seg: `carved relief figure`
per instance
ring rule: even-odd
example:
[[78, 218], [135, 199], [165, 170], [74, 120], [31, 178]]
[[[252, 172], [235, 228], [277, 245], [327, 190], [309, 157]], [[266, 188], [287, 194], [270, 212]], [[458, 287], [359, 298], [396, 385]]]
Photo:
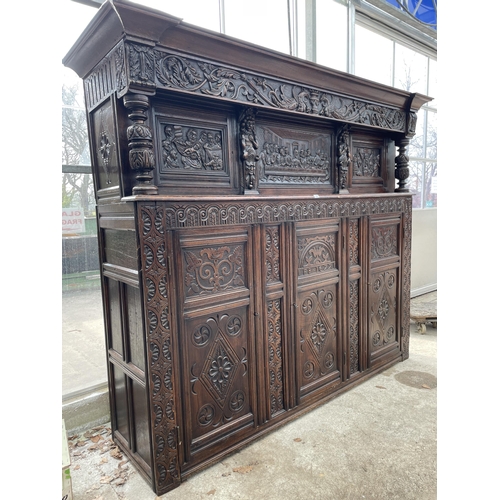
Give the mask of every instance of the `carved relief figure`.
[[222, 135], [220, 131], [215, 131], [184, 126], [167, 124], [164, 128], [165, 139], [162, 141], [163, 159], [163, 164], [166, 169], [205, 170], [218, 171], [223, 170], [222, 149]]
[[246, 189], [251, 190], [256, 189], [256, 179], [255, 172], [256, 164], [259, 160], [259, 157], [257, 153], [258, 145], [255, 135], [255, 120], [253, 110], [247, 109], [240, 118], [240, 142], [242, 150], [242, 159], [244, 163], [245, 177], [245, 183]]
[[380, 175], [380, 152], [378, 149], [366, 148], [355, 148], [354, 157], [354, 175], [359, 176], [372, 177], [376, 177]]

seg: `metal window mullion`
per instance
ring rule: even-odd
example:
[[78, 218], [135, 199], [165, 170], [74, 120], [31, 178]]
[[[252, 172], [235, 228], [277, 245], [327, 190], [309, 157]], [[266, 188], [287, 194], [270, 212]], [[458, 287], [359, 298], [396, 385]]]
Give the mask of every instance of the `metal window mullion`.
[[348, 73], [355, 74], [355, 37], [356, 15], [356, 10], [354, 4], [350, 1], [348, 5], [347, 28], [347, 34], [348, 38], [347, 43], [347, 69]]

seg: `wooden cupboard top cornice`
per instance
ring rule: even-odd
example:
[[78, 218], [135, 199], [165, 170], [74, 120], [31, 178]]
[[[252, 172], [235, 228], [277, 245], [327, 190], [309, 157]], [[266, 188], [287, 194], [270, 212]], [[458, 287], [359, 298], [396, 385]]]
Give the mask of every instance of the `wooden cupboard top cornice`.
[[[115, 89], [120, 97], [129, 91], [155, 95], [158, 89], [195, 94], [290, 112], [300, 113], [389, 130], [411, 136], [414, 132], [415, 120], [414, 113], [431, 98], [421, 94], [408, 92], [365, 79], [185, 23], [180, 18], [124, 0], [109, 0], [104, 3], [63, 60], [63, 64], [74, 70], [87, 83], [108, 57], [109, 72], [114, 74]], [[192, 75], [179, 76], [167, 73], [174, 64], [185, 69]], [[215, 75], [218, 92], [207, 88]], [[91, 109], [99, 100], [87, 99], [87, 106]], [[123, 61], [110, 63], [110, 59]], [[238, 89], [242, 89], [242, 93], [236, 96]]]

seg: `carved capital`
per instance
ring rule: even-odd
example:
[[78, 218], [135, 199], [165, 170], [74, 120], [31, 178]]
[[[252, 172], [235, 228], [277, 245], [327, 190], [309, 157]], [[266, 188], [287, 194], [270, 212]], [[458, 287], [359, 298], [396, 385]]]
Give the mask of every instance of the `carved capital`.
[[149, 107], [149, 101], [148, 97], [140, 94], [128, 94], [123, 98], [123, 102], [128, 111], [128, 117], [134, 122], [127, 129], [127, 134], [129, 153], [129, 163], [131, 168], [136, 174], [137, 185], [133, 187], [133, 194], [157, 194], [158, 188], [153, 183], [153, 176], [152, 172], [155, 167], [155, 158], [153, 146], [153, 135], [149, 126], [145, 124]]

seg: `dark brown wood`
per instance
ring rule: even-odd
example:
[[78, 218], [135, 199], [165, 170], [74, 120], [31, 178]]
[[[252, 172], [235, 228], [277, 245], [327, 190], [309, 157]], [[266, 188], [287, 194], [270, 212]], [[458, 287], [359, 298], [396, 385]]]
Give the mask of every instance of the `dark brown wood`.
[[183, 479], [274, 428], [337, 395], [409, 355], [409, 309], [411, 266], [411, 194], [407, 192], [407, 144], [415, 130], [417, 110], [430, 99], [347, 75], [182, 23], [180, 19], [121, 0], [106, 2], [63, 61], [83, 77], [96, 193], [113, 437], [159, 495], [177, 487]]

